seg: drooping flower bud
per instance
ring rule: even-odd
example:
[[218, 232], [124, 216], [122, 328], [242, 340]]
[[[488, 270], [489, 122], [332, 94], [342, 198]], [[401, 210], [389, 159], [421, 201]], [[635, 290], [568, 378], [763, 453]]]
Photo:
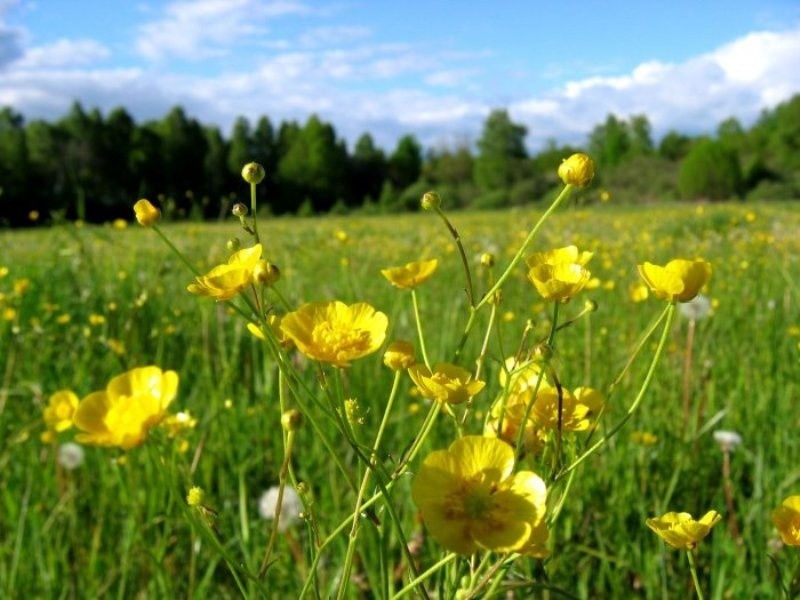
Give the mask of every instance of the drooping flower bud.
[[253, 270], [253, 281], [256, 283], [269, 286], [277, 282], [280, 277], [280, 271], [277, 266], [267, 261], [262, 259], [256, 265]]
[[297, 409], [291, 409], [284, 412], [281, 416], [281, 424], [285, 431], [296, 431], [302, 425], [302, 415]]
[[400, 340], [390, 343], [383, 356], [383, 361], [386, 366], [393, 370], [397, 371], [404, 370], [411, 366], [415, 363], [415, 358], [413, 345], [409, 341]]
[[147, 199], [139, 199], [134, 205], [134, 210], [136, 218], [139, 224], [145, 227], [149, 227], [155, 225], [160, 220], [161, 214], [160, 210], [156, 207]]
[[232, 214], [237, 217], [241, 218], [246, 216], [248, 213], [248, 208], [245, 204], [241, 203], [236, 203], [232, 208]]

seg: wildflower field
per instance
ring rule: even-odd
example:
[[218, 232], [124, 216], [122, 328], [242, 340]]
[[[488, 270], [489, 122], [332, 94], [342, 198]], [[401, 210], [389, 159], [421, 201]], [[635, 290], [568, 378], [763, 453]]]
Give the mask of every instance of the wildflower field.
[[0, 232], [0, 596], [54, 598], [485, 598], [684, 598], [777, 598], [796, 594], [800, 562], [800, 454], [798, 401], [800, 366], [800, 213], [792, 203], [578, 207], [567, 198], [531, 237], [535, 224], [549, 207], [542, 202], [511, 212], [450, 213], [431, 196], [429, 211], [404, 216], [279, 219], [231, 216], [225, 223], [122, 223], [94, 226], [67, 223], [46, 229]]

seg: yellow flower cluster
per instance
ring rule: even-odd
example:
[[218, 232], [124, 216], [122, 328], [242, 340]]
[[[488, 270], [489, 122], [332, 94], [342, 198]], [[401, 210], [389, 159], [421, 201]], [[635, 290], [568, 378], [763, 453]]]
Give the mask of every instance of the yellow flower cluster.
[[505, 362], [510, 372], [501, 371], [500, 382], [504, 390], [494, 402], [484, 430], [484, 435], [500, 438], [512, 444], [516, 443], [523, 428], [523, 447], [528, 452], [539, 453], [549, 437], [550, 431], [578, 432], [589, 430], [604, 407], [604, 398], [596, 389], [581, 386], [572, 391], [562, 386], [560, 390], [549, 382], [536, 362], [530, 361], [517, 365], [512, 357]]
[[544, 300], [552, 300], [560, 302], [566, 302], [582, 290], [590, 280], [591, 274], [586, 265], [593, 255], [591, 252], [579, 251], [577, 247], [573, 245], [544, 252], [534, 254], [528, 258], [526, 262], [529, 268], [528, 277]]

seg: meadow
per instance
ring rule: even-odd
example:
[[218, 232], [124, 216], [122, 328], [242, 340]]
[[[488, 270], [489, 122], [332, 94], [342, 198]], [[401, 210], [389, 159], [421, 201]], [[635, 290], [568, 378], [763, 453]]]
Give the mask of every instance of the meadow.
[[[695, 550], [699, 584], [709, 598], [779, 598], [800, 566], [799, 549], [782, 545], [769, 513], [788, 495], [800, 493], [798, 385], [800, 370], [800, 211], [791, 203], [663, 204], [620, 208], [611, 203], [580, 207], [566, 202], [545, 224], [530, 250], [539, 251], [571, 245], [593, 252], [590, 284], [556, 312], [563, 327], [552, 342], [553, 307], [535, 291], [521, 264], [502, 286], [502, 298], [480, 313], [460, 356], [466, 369], [478, 367], [486, 388], [456, 411], [460, 424], [444, 412], [429, 422], [430, 405], [407, 375], [396, 377], [375, 352], [342, 369], [319, 367], [295, 350], [284, 353], [311, 399], [332, 382], [350, 402], [346, 415], [321, 405], [319, 416], [294, 428], [288, 488], [301, 481], [302, 516], [283, 519], [265, 575], [256, 578], [272, 533], [272, 521], [259, 515], [260, 496], [287, 474], [284, 460], [288, 435], [280, 417], [296, 400], [282, 385], [273, 347], [254, 336], [238, 311], [249, 312], [239, 297], [222, 303], [187, 292], [193, 268], [202, 273], [227, 260], [230, 237], [251, 243], [234, 216], [221, 223], [161, 223], [160, 230], [191, 263], [186, 266], [152, 231], [133, 222], [93, 226], [72, 223], [0, 234], [0, 594], [6, 597], [79, 598], [142, 598], [331, 597], [374, 598], [407, 597], [682, 598], [695, 594], [685, 554], [666, 545], [644, 522], [668, 511], [719, 512], [723, 518]], [[505, 360], [525, 348], [549, 352], [548, 365], [570, 389], [590, 385], [607, 399], [591, 428], [566, 435], [561, 448], [520, 456], [520, 464], [541, 476], [548, 486], [548, 557], [507, 559], [509, 553], [454, 557], [413, 590], [407, 585], [447, 555], [423, 524], [411, 493], [412, 480], [426, 454], [449, 446], [460, 434], [480, 434], [500, 388]], [[279, 295], [291, 308], [310, 301], [367, 302], [388, 316], [386, 341], [419, 339], [410, 292], [392, 287], [380, 270], [422, 259], [439, 259], [437, 271], [414, 291], [430, 362], [452, 360], [470, 312], [459, 246], [435, 213], [396, 216], [258, 219], [264, 254], [280, 268]], [[143, 444], [128, 450], [86, 445], [80, 464], [65, 463], [58, 447], [74, 438], [74, 427], [45, 438], [44, 410], [55, 391], [69, 388], [82, 398], [129, 369], [148, 364], [176, 371], [181, 381], [170, 412], [189, 411], [194, 426], [153, 429]], [[636, 266], [646, 261], [662, 264], [674, 258], [706, 258], [714, 272], [704, 291], [711, 312], [692, 321], [678, 312], [665, 334], [663, 352], [641, 403], [622, 428], [566, 475], [564, 467], [625, 419], [658, 347], [658, 332], [639, 343], [666, 306], [662, 299], [635, 297], [642, 285]], [[490, 287], [547, 206], [535, 203], [515, 211], [448, 213], [462, 241], [477, 298]], [[381, 463], [365, 497], [382, 496], [377, 482], [392, 483], [386, 498], [362, 510], [349, 586], [341, 593], [342, 562], [349, 552], [350, 522], [365, 463], [350, 441], [360, 439], [370, 449], [390, 395], [395, 399], [373, 459]], [[384, 478], [407, 454], [412, 438], [429, 423], [432, 428], [405, 474]], [[723, 450], [713, 434], [723, 429], [742, 436], [734, 450]], [[202, 502], [185, 502], [191, 487], [203, 488]], [[320, 551], [314, 549], [344, 522], [347, 526]]]

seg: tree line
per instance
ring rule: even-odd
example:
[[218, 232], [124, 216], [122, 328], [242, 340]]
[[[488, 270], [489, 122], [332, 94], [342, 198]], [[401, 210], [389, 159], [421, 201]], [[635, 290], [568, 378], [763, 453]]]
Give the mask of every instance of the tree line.
[[[477, 143], [425, 149], [412, 134], [401, 137], [390, 153], [377, 146], [369, 133], [362, 134], [351, 148], [337, 135], [333, 125], [312, 114], [303, 125], [293, 120], [275, 125], [264, 115], [254, 123], [240, 116], [228, 138], [214, 125], [204, 125], [176, 106], [161, 119], [138, 124], [123, 107], [104, 114], [75, 102], [67, 114], [55, 122], [25, 119], [11, 108], [0, 109], [0, 223], [8, 225], [30, 224], [32, 219], [79, 219], [94, 222], [129, 216], [133, 200], [146, 196], [177, 217], [208, 219], [221, 217], [244, 192], [240, 172], [243, 165], [253, 160], [263, 164], [268, 176], [259, 188], [260, 205], [277, 214], [314, 214], [350, 212], [397, 212], [417, 209], [422, 193], [435, 188], [451, 208], [499, 208], [524, 204], [544, 198], [555, 186], [556, 168], [562, 158], [579, 149], [549, 141], [542, 150], [531, 155], [526, 148], [527, 128], [513, 121], [504, 108], [489, 113]], [[800, 199], [800, 99], [800, 94], [764, 114], [747, 130], [734, 117], [721, 122], [713, 136], [690, 136], [671, 130], [656, 144], [645, 114], [624, 119], [611, 115], [591, 131], [585, 149], [597, 162], [597, 181], [584, 195], [588, 202], [606, 190], [618, 201], [647, 202], [668, 199]]]

